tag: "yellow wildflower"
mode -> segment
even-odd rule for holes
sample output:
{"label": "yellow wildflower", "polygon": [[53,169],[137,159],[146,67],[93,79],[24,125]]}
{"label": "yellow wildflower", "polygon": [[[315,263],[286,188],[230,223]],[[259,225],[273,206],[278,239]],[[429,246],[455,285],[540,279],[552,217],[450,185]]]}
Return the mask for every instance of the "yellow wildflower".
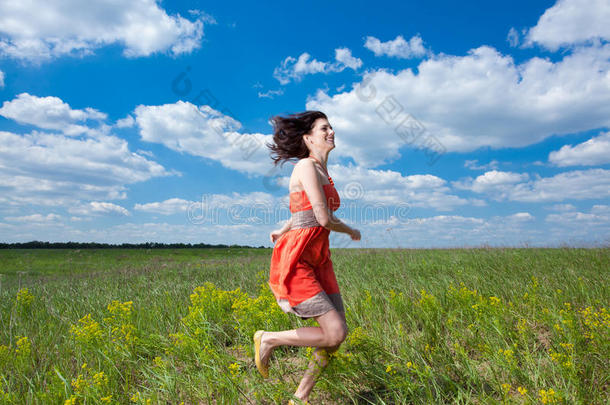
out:
{"label": "yellow wildflower", "polygon": [[84,390],[88,385],[88,383],[86,379],[83,375],[79,374],[76,379],[72,379],[71,384],[74,389],[76,393],[82,393]]}
{"label": "yellow wildflower", "polygon": [[165,365],[164,361],[163,360],[160,356],[156,356],[153,361],[154,365],[158,367],[164,367]]}
{"label": "yellow wildflower", "polygon": [[555,392],[552,388],[548,390],[541,390],[539,391],[539,395],[540,401],[544,404],[550,404],[557,403],[557,400]]}
{"label": "yellow wildflower", "polygon": [[396,374],[396,370],[391,366],[393,365],[387,365],[386,369],[386,373],[391,374]]}
{"label": "yellow wildflower", "polygon": [[230,372],[232,376],[234,376],[238,374],[240,369],[240,365],[236,362],[230,364],[229,367]]}
{"label": "yellow wildflower", "polygon": [[104,386],[108,384],[108,378],[103,371],[101,371],[97,373],[92,376],[95,385],[99,387],[100,387]]}
{"label": "yellow wildflower", "polygon": [[34,296],[30,293],[28,288],[23,288],[18,291],[17,296],[17,303],[24,307],[29,307],[32,302],[34,298]]}
{"label": "yellow wildflower", "polygon": [[77,397],[73,395],[71,397],[65,400],[64,405],[76,405],[77,403],[78,397]]}
{"label": "yellow wildflower", "polygon": [[17,347],[15,351],[18,357],[26,357],[30,355],[31,351],[31,344],[28,338],[29,337],[24,336],[24,337],[19,338],[16,343]]}
{"label": "yellow wildflower", "polygon": [[102,335],[102,331],[99,323],[92,318],[91,314],[87,314],[78,321],[78,324],[72,325],[69,332],[73,335],[74,339],[82,343],[89,343],[100,339]]}

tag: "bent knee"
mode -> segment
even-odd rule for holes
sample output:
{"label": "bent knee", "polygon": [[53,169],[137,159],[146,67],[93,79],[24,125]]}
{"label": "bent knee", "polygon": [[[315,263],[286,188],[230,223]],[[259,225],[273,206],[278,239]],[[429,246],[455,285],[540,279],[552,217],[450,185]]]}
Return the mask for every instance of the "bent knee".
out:
{"label": "bent knee", "polygon": [[328,332],[327,337],[327,347],[337,347],[346,339],[347,335],[347,329],[344,325],[340,327],[334,328]]}

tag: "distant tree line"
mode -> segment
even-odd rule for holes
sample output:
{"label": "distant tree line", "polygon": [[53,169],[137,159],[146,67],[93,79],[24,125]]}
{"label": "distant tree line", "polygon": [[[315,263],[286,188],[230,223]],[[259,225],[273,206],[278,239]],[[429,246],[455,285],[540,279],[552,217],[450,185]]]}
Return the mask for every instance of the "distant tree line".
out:
{"label": "distant tree line", "polygon": [[[201,243],[194,244],[176,243],[166,243],[150,242],[135,244],[131,243],[113,244],[90,242],[57,242],[29,241],[31,242],[11,243],[0,243],[0,249],[86,249],[90,248],[99,249],[126,248],[139,249],[162,249],[170,248],[174,249],[191,248],[254,248],[251,246],[216,244],[216,245]],[[263,245],[257,248],[265,248]]]}

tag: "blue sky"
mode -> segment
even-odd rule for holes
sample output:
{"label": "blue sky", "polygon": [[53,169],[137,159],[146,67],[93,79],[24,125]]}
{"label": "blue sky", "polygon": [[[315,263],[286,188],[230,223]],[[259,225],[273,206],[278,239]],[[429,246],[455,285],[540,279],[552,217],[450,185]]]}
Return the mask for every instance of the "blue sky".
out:
{"label": "blue sky", "polygon": [[58,241],[227,243],[272,246],[268,234],[288,218],[287,185],[291,164],[275,172],[265,144],[271,137],[270,116],[312,109],[324,110],[336,131],[336,148],[330,153],[328,167],[344,204],[336,215],[361,231],[363,240],[354,243],[342,234],[330,235],[334,247],[395,247],[607,245],[610,238],[610,98],[610,2],[577,0],[526,2],[367,2],[310,2],[305,6],[282,3],[145,1],[128,5],[96,0],[86,3],[69,0],[0,5],[0,241],[9,242],[36,240]]}

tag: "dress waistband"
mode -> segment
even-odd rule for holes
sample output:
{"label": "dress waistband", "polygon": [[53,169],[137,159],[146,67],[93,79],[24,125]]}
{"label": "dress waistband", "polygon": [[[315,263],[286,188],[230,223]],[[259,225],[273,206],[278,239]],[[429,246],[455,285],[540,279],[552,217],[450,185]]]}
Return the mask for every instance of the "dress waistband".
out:
{"label": "dress waistband", "polygon": [[307,228],[312,227],[321,226],[316,219],[312,208],[307,210],[298,211],[292,213],[292,225],[290,229],[303,228]]}

